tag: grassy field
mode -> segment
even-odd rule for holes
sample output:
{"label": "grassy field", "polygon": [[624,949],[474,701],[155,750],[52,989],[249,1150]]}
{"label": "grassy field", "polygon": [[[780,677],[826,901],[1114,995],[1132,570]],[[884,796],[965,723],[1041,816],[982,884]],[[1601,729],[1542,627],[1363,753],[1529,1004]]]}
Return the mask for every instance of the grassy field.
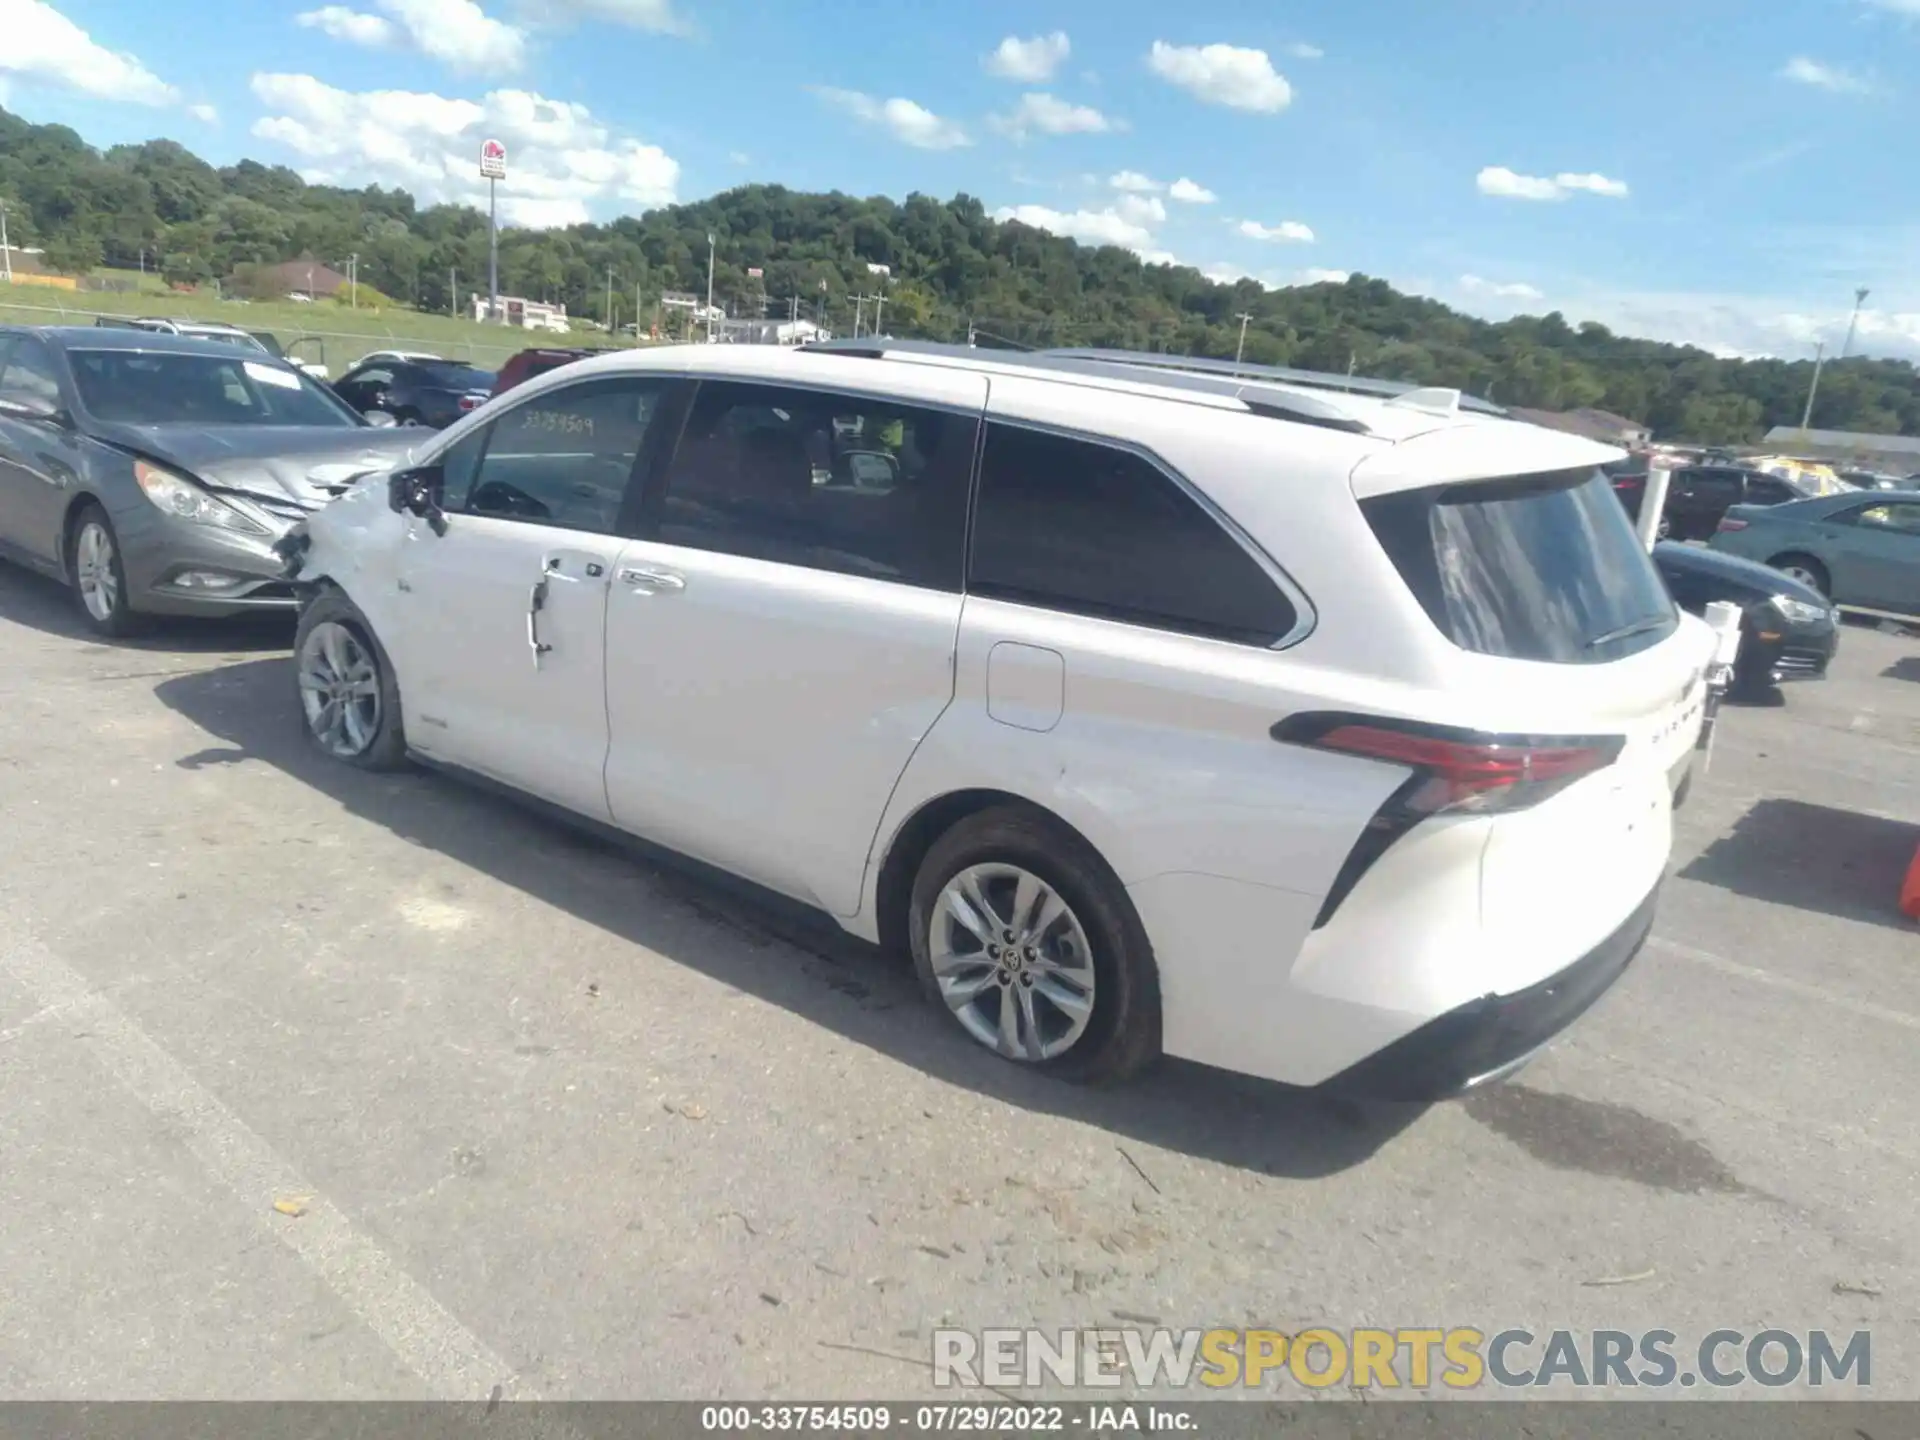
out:
{"label": "grassy field", "polygon": [[301,336],[317,336],[324,353],[316,356],[314,344],[300,347],[299,359],[322,359],[336,377],[368,350],[395,348],[420,349],[494,369],[520,349],[543,344],[594,345],[604,338],[592,331],[564,335],[513,330],[454,317],[425,314],[401,308],[357,309],[331,302],[316,303],[220,301],[207,296],[160,293],[79,292],[0,283],[0,324],[91,324],[97,315],[189,317],[273,333],[284,347]]}

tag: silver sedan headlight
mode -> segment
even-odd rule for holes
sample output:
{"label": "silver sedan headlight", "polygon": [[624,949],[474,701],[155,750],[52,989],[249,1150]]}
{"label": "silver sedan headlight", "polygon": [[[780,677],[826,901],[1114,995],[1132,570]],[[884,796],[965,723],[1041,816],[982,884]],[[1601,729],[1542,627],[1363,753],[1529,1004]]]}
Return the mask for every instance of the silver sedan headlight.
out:
{"label": "silver sedan headlight", "polygon": [[147,499],[165,513],[193,523],[209,525],[242,534],[263,535],[269,532],[251,518],[202,489],[184,476],[141,459],[134,464],[135,478]]}

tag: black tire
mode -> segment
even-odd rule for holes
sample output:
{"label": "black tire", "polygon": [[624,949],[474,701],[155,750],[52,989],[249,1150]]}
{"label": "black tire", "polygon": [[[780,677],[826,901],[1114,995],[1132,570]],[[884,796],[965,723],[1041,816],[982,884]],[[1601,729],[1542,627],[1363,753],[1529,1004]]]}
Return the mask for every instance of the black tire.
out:
{"label": "black tire", "polygon": [[[71,592],[83,623],[97,635],[120,639],[138,633],[144,626],[144,617],[132,609],[117,534],[103,506],[89,499],[74,514],[67,538],[65,559]],[[83,544],[90,549],[94,543],[89,532],[96,529],[104,540],[107,586],[92,585],[80,574]],[[97,614],[88,599],[91,592],[97,602],[106,601],[102,613]]]}
{"label": "black tire", "polygon": [[1789,552],[1774,557],[1767,562],[1770,568],[1783,571],[1791,567],[1804,570],[1809,580],[1822,595],[1830,599],[1832,595],[1830,575],[1825,566],[1811,556],[1796,552]]}
{"label": "black tire", "polygon": [[[401,699],[390,660],[364,616],[341,591],[327,588],[314,597],[301,611],[293,646],[295,695],[303,735],[311,748],[329,759],[370,771],[387,772],[405,769],[408,765]],[[354,753],[345,753],[324,741],[308,708],[304,677],[309,670],[309,646],[321,644],[320,628],[331,625],[343,628],[357,641],[360,652],[371,662],[378,701],[370,739]]]}
{"label": "black tire", "polygon": [[1079,921],[1087,939],[1094,980],[1094,1002],[1085,1029],[1067,1050],[1045,1059],[1015,1061],[1078,1083],[1107,1083],[1131,1077],[1153,1063],[1160,1055],[1162,1027],[1157,968],[1148,938],[1125,889],[1097,853],[1072,831],[1038,811],[1014,805],[984,810],[957,823],[932,845],[921,864],[912,889],[907,923],[914,964],[926,995],[971,1039],[984,1045],[946,1005],[933,969],[929,938],[936,902],[947,883],[972,865],[1001,864],[1018,866],[1052,888]]}

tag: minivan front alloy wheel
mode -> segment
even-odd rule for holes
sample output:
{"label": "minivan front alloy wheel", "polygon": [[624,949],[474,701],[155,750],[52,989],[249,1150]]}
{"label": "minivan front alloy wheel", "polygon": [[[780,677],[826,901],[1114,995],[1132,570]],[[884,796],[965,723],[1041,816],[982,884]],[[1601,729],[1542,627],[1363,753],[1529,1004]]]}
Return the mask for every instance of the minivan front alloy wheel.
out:
{"label": "minivan front alloy wheel", "polygon": [[368,770],[397,770],[407,763],[399,694],[385,653],[357,608],[340,592],[328,589],[314,598],[302,611],[294,642],[296,691],[307,741],[329,757]]}
{"label": "minivan front alloy wheel", "polygon": [[321,748],[338,758],[351,759],[364,753],[377,735],[381,717],[381,702],[377,666],[367,647],[344,624],[329,621],[315,626],[306,634],[299,658],[299,686],[303,709],[310,732]]}

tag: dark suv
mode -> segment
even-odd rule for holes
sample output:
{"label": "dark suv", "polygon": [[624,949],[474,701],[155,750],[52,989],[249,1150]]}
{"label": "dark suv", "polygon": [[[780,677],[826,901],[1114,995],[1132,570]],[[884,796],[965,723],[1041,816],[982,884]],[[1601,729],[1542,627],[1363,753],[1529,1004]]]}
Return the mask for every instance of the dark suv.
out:
{"label": "dark suv", "polygon": [[[1678,540],[1709,540],[1728,509],[1738,504],[1775,505],[1805,498],[1811,493],[1783,478],[1738,466],[1689,466],[1672,473],[1658,532],[1660,538]],[[1611,475],[1613,488],[1630,515],[1638,519],[1648,477],[1643,463],[1636,468]]]}
{"label": "dark suv", "polygon": [[332,384],[333,390],[360,413],[387,412],[399,425],[444,428],[487,401],[492,393],[495,375],[455,360],[408,361],[376,358],[360,363]]}

